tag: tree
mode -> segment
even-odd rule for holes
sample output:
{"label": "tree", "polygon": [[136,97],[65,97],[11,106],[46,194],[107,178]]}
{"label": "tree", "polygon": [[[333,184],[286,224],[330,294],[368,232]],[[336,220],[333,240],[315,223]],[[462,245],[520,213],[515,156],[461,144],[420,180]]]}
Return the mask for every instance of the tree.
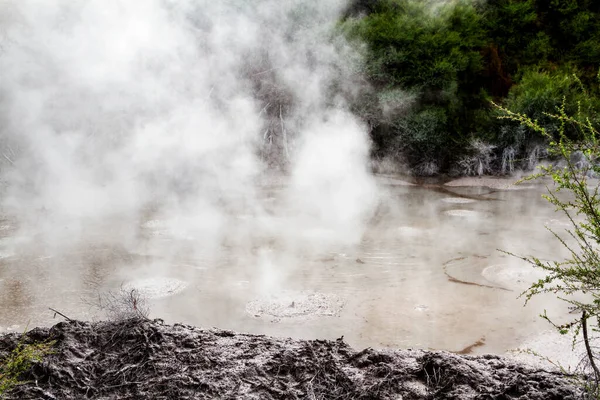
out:
{"label": "tree", "polygon": [[369,15],[349,17],[344,21],[343,26],[349,37],[357,42],[366,44],[366,71],[371,82],[385,98],[401,91],[414,95],[410,109],[403,108],[395,116],[386,111],[385,119],[374,133],[375,150],[394,148],[401,142],[408,160],[418,171],[423,163],[434,161],[438,164],[445,164],[469,138],[469,134],[474,130],[473,113],[488,102],[481,89],[480,73],[483,69],[483,57],[481,52],[486,42],[481,16],[471,2],[461,1],[437,5],[432,12],[432,3],[412,0],[381,0],[375,3],[366,3],[360,7],[367,7]]}
{"label": "tree", "polygon": [[[600,148],[598,123],[585,114],[583,106],[580,101],[575,115],[567,114],[565,101],[554,114],[545,114],[557,125],[556,134],[550,131],[536,120],[524,114],[514,112],[498,106],[503,113],[503,117],[517,122],[546,138],[549,146],[549,155],[555,159],[552,164],[540,167],[540,172],[526,179],[551,178],[553,184],[544,197],[569,219],[571,226],[567,231],[568,237],[563,237],[552,231],[555,237],[570,253],[570,257],[562,261],[547,262],[535,257],[518,257],[547,273],[546,277],[534,283],[522,294],[528,302],[532,297],[542,293],[551,293],[567,303],[580,316],[566,324],[556,325],[544,310],[542,317],[551,323],[563,334],[573,334],[574,340],[582,333],[591,372],[586,386],[595,398],[600,398],[600,371],[597,356],[590,343],[589,326],[597,331],[600,327],[600,185],[590,186],[590,178],[600,177]],[[567,135],[568,128],[576,131],[577,135]],[[584,300],[574,295],[584,295]]]}

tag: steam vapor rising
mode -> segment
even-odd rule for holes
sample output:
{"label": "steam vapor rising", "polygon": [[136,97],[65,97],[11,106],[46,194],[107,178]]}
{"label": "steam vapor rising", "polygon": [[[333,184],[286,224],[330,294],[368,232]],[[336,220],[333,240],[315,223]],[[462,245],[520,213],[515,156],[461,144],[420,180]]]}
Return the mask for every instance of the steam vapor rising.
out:
{"label": "steam vapor rising", "polygon": [[[57,246],[85,239],[87,223],[117,218],[132,225],[132,231],[111,231],[112,239],[125,243],[132,238],[149,204],[159,204],[163,216],[195,239],[200,247],[218,246],[229,234],[233,214],[240,213],[254,217],[247,234],[266,229],[292,246],[303,237],[316,246],[324,242],[346,244],[358,242],[376,199],[376,187],[367,169],[369,142],[362,124],[346,108],[344,98],[352,94],[358,57],[332,30],[345,5],[342,1],[277,0],[247,1],[138,0],[134,1],[102,0],[5,1],[0,2],[0,100],[2,204],[5,213],[18,216],[23,229],[35,229],[38,235]],[[286,170],[281,216],[267,213],[259,197],[265,175],[274,170]],[[68,235],[56,230],[64,225],[70,228]]]}

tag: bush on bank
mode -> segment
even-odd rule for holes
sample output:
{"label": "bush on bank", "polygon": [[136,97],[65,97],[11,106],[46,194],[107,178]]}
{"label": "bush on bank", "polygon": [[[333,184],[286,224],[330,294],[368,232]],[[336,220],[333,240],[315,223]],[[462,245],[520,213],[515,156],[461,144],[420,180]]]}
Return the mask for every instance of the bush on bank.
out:
{"label": "bush on bank", "polygon": [[538,120],[526,114],[499,107],[502,118],[516,122],[528,130],[546,138],[550,155],[560,161],[540,167],[538,173],[528,178],[550,177],[554,184],[548,186],[548,193],[544,197],[570,220],[570,227],[561,233],[552,231],[559,244],[567,249],[570,256],[563,261],[546,261],[533,256],[518,256],[545,273],[545,277],[532,284],[522,295],[529,301],[533,296],[548,292],[566,303],[575,315],[571,321],[563,324],[555,323],[550,315],[544,310],[542,317],[551,323],[561,334],[572,334],[574,344],[582,338],[586,351],[582,382],[589,398],[600,399],[600,359],[590,331],[598,332],[600,326],[600,185],[589,180],[600,175],[600,123],[590,117],[589,103],[584,95],[579,99],[575,112],[571,114],[566,97],[562,105],[558,107],[555,113],[541,115],[546,119],[555,121],[555,125],[547,124],[554,130],[550,130]]}
{"label": "bush on bank", "polygon": [[[546,112],[554,112],[564,99],[573,107],[582,100],[584,91],[589,103],[585,105],[591,119],[597,119],[596,106],[600,100],[598,88],[581,90],[592,83],[600,60],[600,2],[588,0],[499,0],[477,1],[355,0],[340,23],[340,29],[365,55],[365,71],[375,96],[366,94],[355,99],[370,105],[353,105],[354,110],[369,123],[374,146],[373,155],[376,159],[389,158],[405,163],[415,172],[424,174],[451,171],[469,173],[461,167],[464,156],[479,157],[471,143],[480,142],[493,147],[491,171],[502,172],[508,153],[518,169],[532,166],[532,159],[544,154],[547,141],[541,135],[525,136],[523,129],[513,122],[497,119],[497,112],[489,105],[492,100],[512,110],[530,115],[551,131],[553,121],[544,116]],[[421,168],[433,164],[435,168]]]}

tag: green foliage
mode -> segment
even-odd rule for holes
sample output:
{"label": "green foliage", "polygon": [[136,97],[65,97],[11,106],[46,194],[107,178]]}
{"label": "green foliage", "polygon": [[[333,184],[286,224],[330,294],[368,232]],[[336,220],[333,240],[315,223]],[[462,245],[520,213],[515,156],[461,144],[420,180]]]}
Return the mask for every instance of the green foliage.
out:
{"label": "green foliage", "polygon": [[[403,110],[393,118],[386,112],[377,113],[371,102],[368,115],[377,154],[396,152],[398,141],[409,142],[404,148],[413,151],[412,143],[419,143],[418,154],[408,156],[417,160],[436,155],[438,163],[452,166],[445,161],[458,162],[467,153],[472,139],[478,139],[495,146],[498,157],[508,146],[523,156],[533,141],[545,141],[542,135],[525,138],[522,131],[512,122],[495,120],[495,111],[488,108],[491,99],[514,111],[530,115],[549,131],[556,133],[555,122],[543,113],[553,111],[566,97],[567,113],[573,114],[579,101],[584,108],[598,110],[600,91],[595,86],[582,98],[581,85],[589,86],[600,63],[600,2],[593,0],[500,0],[472,1],[460,0],[445,2],[430,0],[356,0],[340,25],[347,36],[363,50],[366,59],[365,70],[374,88],[379,92],[410,92],[413,105],[409,111]],[[416,137],[407,136],[409,122],[398,124],[395,117],[411,119],[411,114],[419,114],[433,108],[442,108],[445,114],[437,125],[439,132],[415,133]],[[567,136],[575,133],[567,126]],[[582,81],[572,78],[575,72]]]}
{"label": "green foliage", "polygon": [[0,364],[0,396],[7,392],[20,383],[20,379],[23,373],[27,371],[34,362],[40,362],[44,356],[52,353],[52,347],[55,342],[45,342],[29,344],[24,343],[25,333],[16,347]]}
{"label": "green foliage", "polygon": [[516,0],[500,0],[498,1],[491,1],[485,9],[486,17],[485,22],[489,37],[502,51],[505,66],[511,73],[517,70],[519,63],[535,63],[540,55],[546,55],[549,51],[547,43],[548,39],[544,33],[539,31],[538,18],[533,0],[522,1]]}
{"label": "green foliage", "polygon": [[[513,86],[505,102],[505,107],[518,114],[525,114],[545,129],[545,133],[556,139],[560,125],[551,113],[563,106],[566,114],[571,115],[579,113],[581,118],[588,118],[593,121],[597,120],[598,115],[596,110],[600,109],[598,99],[591,98],[576,75],[561,70],[550,72],[535,68],[525,70],[518,85]],[[503,144],[510,145],[525,146],[527,141],[539,142],[548,138],[540,132],[534,135],[530,135],[525,141],[522,135],[522,131],[517,129],[509,129],[501,133],[499,138]],[[575,126],[564,126],[564,134],[570,137],[576,137],[579,132]],[[507,135],[506,131],[512,133]]]}
{"label": "green foliage", "polygon": [[461,73],[474,73],[481,69],[481,56],[478,50],[484,43],[484,36],[479,23],[480,16],[472,6],[462,2],[455,6],[449,7],[442,6],[435,15],[429,12],[427,3],[407,0],[379,1],[376,11],[363,18],[347,21],[348,31],[351,37],[360,39],[368,43],[370,48],[368,71],[373,80],[385,86],[396,86],[417,87],[429,90],[441,90],[458,80]]}
{"label": "green foliage", "polygon": [[409,146],[420,146],[429,145],[432,150],[436,150],[445,144],[445,139],[443,132],[447,122],[446,112],[443,108],[437,107],[431,107],[412,114],[405,118],[400,118],[395,121],[394,125],[398,130],[402,142]]}
{"label": "green foliage", "polygon": [[553,119],[545,115],[554,111],[563,103],[563,99],[571,96],[573,89],[577,89],[575,80],[570,74],[556,73],[550,73],[537,69],[529,69],[525,71],[518,85],[513,86],[506,101],[506,107],[517,113],[521,113],[527,115],[535,120],[546,119]]}
{"label": "green foliage", "polygon": [[371,81],[385,92],[400,89],[416,94],[410,116],[403,113],[391,118],[392,122],[375,131],[375,142],[379,149],[389,149],[391,131],[398,137],[392,141],[394,150],[400,147],[410,151],[409,158],[416,163],[434,157],[438,162],[448,158],[456,144],[464,140],[462,128],[469,120],[469,110],[479,108],[484,101],[483,94],[473,82],[482,68],[482,56],[480,50],[485,43],[485,37],[480,20],[481,16],[470,2],[459,2],[437,6],[435,12],[431,12],[431,3],[411,0],[387,0],[377,2],[373,7],[370,14],[362,18],[348,18],[343,26],[350,38],[368,43],[367,72]]}
{"label": "green foliage", "polygon": [[543,24],[543,29],[552,39],[551,43],[553,50],[552,57],[553,61],[565,60],[576,63],[585,73],[583,77],[592,83],[596,68],[600,63],[600,38],[598,34],[600,27],[600,3],[594,0],[559,0],[548,1],[536,0],[536,11]]}
{"label": "green foliage", "polygon": [[[564,261],[547,262],[535,257],[519,257],[532,265],[545,271],[546,277],[536,282],[523,294],[528,301],[534,296],[544,293],[551,293],[569,304],[572,309],[582,316],[567,324],[559,325],[553,324],[561,334],[573,333],[574,342],[580,331],[583,335],[588,357],[594,378],[587,388],[595,398],[600,398],[600,371],[596,366],[596,356],[593,352],[589,342],[588,325],[591,321],[592,329],[597,331],[600,326],[600,186],[591,184],[589,177],[600,175],[600,157],[599,126],[586,116],[580,106],[574,115],[567,112],[566,101],[553,114],[545,113],[546,117],[554,120],[558,127],[557,133],[552,133],[538,122],[525,114],[513,112],[505,108],[500,108],[506,118],[519,123],[547,139],[549,143],[549,153],[561,162],[540,167],[540,172],[526,179],[551,178],[554,184],[544,197],[569,219],[571,225],[566,238],[552,232],[561,245],[569,251],[570,257]],[[578,135],[567,135],[568,127],[576,130]],[[551,318],[545,313],[541,316],[552,323]]]}

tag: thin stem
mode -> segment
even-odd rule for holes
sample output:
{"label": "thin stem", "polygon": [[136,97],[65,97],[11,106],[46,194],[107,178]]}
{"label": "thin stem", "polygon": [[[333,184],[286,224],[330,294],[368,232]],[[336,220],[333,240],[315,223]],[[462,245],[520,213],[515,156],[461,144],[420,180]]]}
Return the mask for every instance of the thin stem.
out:
{"label": "thin stem", "polygon": [[594,371],[595,377],[595,382],[597,386],[600,381],[600,371],[596,365],[594,359],[592,351],[590,346],[587,327],[587,314],[585,310],[583,310],[581,320],[582,329],[584,341],[589,361]]}

